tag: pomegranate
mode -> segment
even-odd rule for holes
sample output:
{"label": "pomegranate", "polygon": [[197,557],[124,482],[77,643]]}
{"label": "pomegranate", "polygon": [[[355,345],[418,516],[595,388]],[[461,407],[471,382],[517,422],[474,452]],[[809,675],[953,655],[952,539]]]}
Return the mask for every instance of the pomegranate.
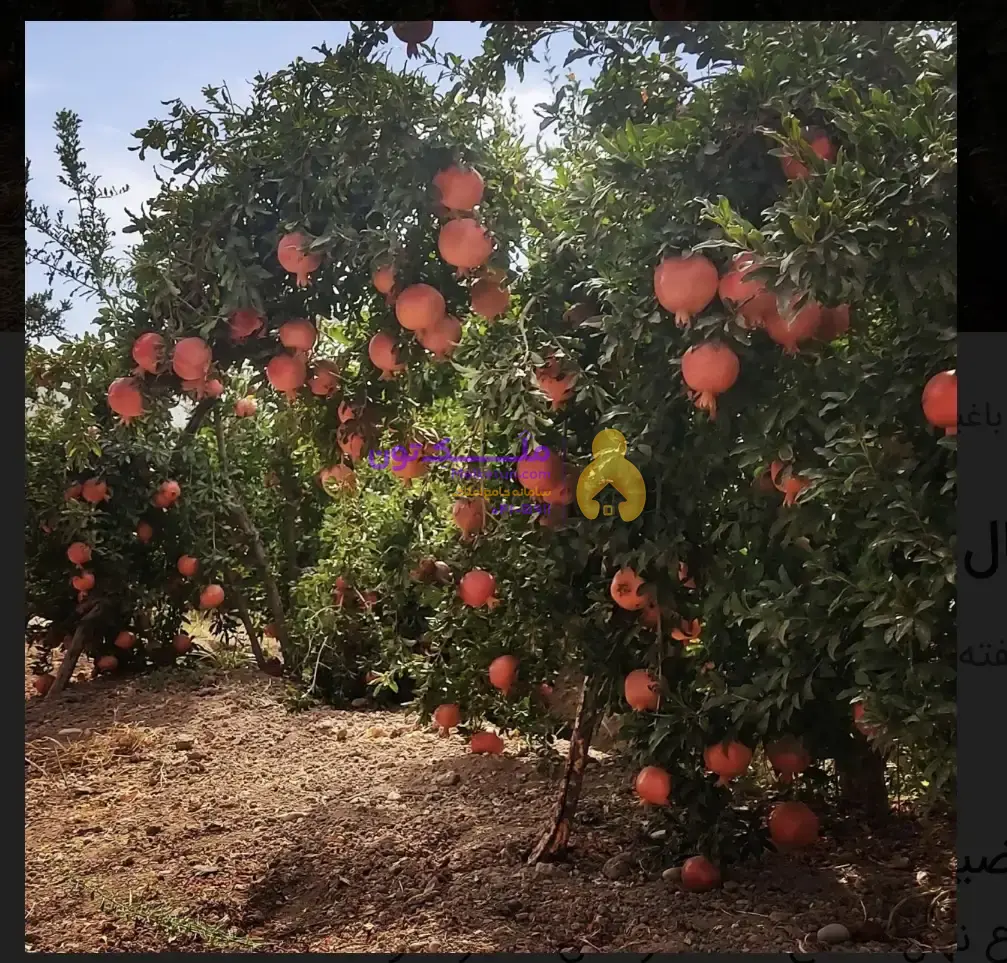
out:
{"label": "pomegranate", "polygon": [[666,258],[655,268],[654,279],[655,294],[661,306],[674,315],[677,326],[687,327],[693,317],[709,305],[717,293],[719,278],[716,266],[706,256],[693,254],[670,258]]}
{"label": "pomegranate", "polygon": [[124,650],[129,650],[135,645],[136,637],[134,633],[124,630],[117,635],[113,643],[115,647]]}
{"label": "pomegranate", "polygon": [[324,469],[320,473],[319,477],[323,488],[327,491],[331,488],[352,492],[356,491],[356,474],[350,467],[340,463]]}
{"label": "pomegranate", "polygon": [[406,369],[406,364],[400,364],[397,344],[392,336],[380,331],[371,338],[368,347],[368,355],[373,364],[381,370],[380,380],[391,380],[398,373]]}
{"label": "pomegranate", "polygon": [[442,704],[433,712],[433,720],[440,730],[442,735],[447,736],[450,729],[456,727],[461,722],[461,714],[458,706],[454,704]]}
{"label": "pomegranate", "polygon": [[[836,150],[825,133],[820,131],[808,132],[811,138],[810,145],[812,152],[822,159],[829,162],[834,161],[836,156]],[[788,180],[803,179],[807,178],[810,172],[807,166],[797,158],[792,156],[783,156],[780,161],[785,176]]]}
{"label": "pomegranate", "polygon": [[92,556],[92,551],[89,545],[79,541],[71,544],[67,550],[67,556],[71,563],[81,568],[90,561]]}
{"label": "pomegranate", "polygon": [[646,670],[638,669],[632,671],[626,676],[624,686],[625,697],[630,706],[636,711],[647,711],[657,709],[659,704],[658,684]]}
{"label": "pomegranate", "polygon": [[377,291],[382,294],[387,296],[391,294],[395,286],[395,274],[393,266],[388,264],[377,267],[372,274],[372,282]]}
{"label": "pomegranate", "polygon": [[67,489],[64,496],[67,501],[77,499],[81,497],[83,489],[83,487],[80,483],[76,483]]}
{"label": "pomegranate", "polygon": [[487,231],[472,218],[464,217],[450,220],[442,226],[438,239],[438,251],[445,262],[463,271],[474,269],[486,263],[493,251],[493,243]]}
{"label": "pomegranate", "polygon": [[234,406],[234,412],[237,417],[251,417],[255,415],[257,410],[257,403],[255,399],[251,397],[246,397],[238,400]]}
{"label": "pomegranate", "polygon": [[865,722],[866,710],[864,703],[858,702],[853,704],[852,712],[854,723],[858,730],[865,736],[869,738],[878,733],[879,727]]}
{"label": "pomegranate", "polygon": [[283,236],[278,243],[277,252],[278,261],[284,270],[296,276],[297,287],[306,287],[310,284],[309,275],[318,269],[321,263],[321,255],[316,253],[307,253],[306,249],[311,242],[311,238],[300,232],[295,232]]}
{"label": "pomegranate", "polygon": [[178,482],[173,480],[168,480],[160,484],[157,494],[161,498],[163,505],[158,507],[168,507],[176,502],[180,496],[181,492],[180,486]]}
{"label": "pomegranate", "polygon": [[471,299],[470,303],[472,312],[492,321],[508,312],[510,302],[510,292],[489,278],[481,278],[473,284],[470,293]]}
{"label": "pomegranate", "polygon": [[306,380],[306,366],[303,358],[297,355],[279,354],[270,360],[266,367],[266,376],[273,388],[284,393],[290,402],[296,399],[298,389],[304,385]]}
{"label": "pomegranate", "polygon": [[308,319],[297,319],[285,323],[278,329],[278,336],[281,343],[284,347],[293,351],[306,353],[311,351],[317,341],[317,329]]}
{"label": "pomegranate", "polygon": [[203,390],[206,396],[213,398],[218,398],[222,396],[224,392],[224,384],[218,379],[214,378],[205,382]]}
{"label": "pomegranate", "polygon": [[721,882],[721,875],[719,869],[704,856],[695,856],[686,860],[681,867],[681,882],[684,889],[693,892],[706,892],[719,886]]}
{"label": "pomegranate", "polygon": [[[821,322],[822,310],[820,305],[809,300],[790,321],[783,317],[775,306],[764,314],[762,326],[771,339],[782,346],[787,354],[798,354],[800,343],[814,338]],[[796,300],[796,296],[791,302],[791,307]]]}
{"label": "pomegranate", "polygon": [[519,459],[517,463],[516,476],[521,483],[532,495],[541,495],[563,481],[565,473],[562,461],[556,453],[550,452],[545,460],[538,459],[532,455]]}
{"label": "pomegranate", "polygon": [[119,663],[118,659],[115,655],[105,654],[95,660],[95,666],[98,671],[102,673],[112,673],[117,670]]}
{"label": "pomegranate", "polygon": [[172,358],[172,367],[175,374],[184,381],[193,381],[200,382],[206,379],[212,360],[212,349],[202,338],[190,337],[181,340],[175,346]]}
{"label": "pomegranate", "polygon": [[751,763],[753,753],[751,749],[739,742],[728,742],[715,744],[706,748],[704,752],[704,762],[707,770],[715,773],[720,777],[717,784],[723,786],[746,771]]}
{"label": "pomegranate", "polygon": [[947,435],[957,435],[957,380],[956,369],[951,369],[937,374],[930,378],[924,388],[922,395],[922,408],[927,421],[936,428],[943,428]]}
{"label": "pomegranate", "polygon": [[470,752],[477,754],[502,754],[504,750],[504,745],[503,741],[497,734],[485,731],[481,731],[473,734],[470,741]]}
{"label": "pomegranate", "polygon": [[777,301],[775,293],[768,290],[755,296],[741,305],[738,310],[744,321],[744,326],[749,329],[754,329],[764,327],[766,318],[777,311]]}
{"label": "pomegranate", "polygon": [[701,633],[701,623],[697,618],[690,621],[682,620],[679,626],[672,629],[670,635],[675,639],[686,644],[690,643],[698,639]]}
{"label": "pomegranate", "polygon": [[641,610],[640,622],[648,628],[654,629],[658,628],[661,611],[660,606],[656,600],[652,595],[647,595],[644,606]]}
{"label": "pomegranate", "polygon": [[362,456],[365,441],[361,433],[354,428],[354,422],[342,424],[337,432],[337,442],[341,451],[353,461],[358,461]]}
{"label": "pomegranate", "polygon": [[496,582],[493,575],[483,570],[476,568],[466,573],[460,580],[458,592],[464,604],[476,608],[486,605],[490,610],[500,603],[495,597]]}
{"label": "pomegranate", "polygon": [[199,566],[199,562],[196,558],[186,555],[182,555],[177,562],[177,569],[182,576],[191,578],[198,572]]}
{"label": "pomegranate", "polygon": [[173,641],[173,647],[175,652],[180,655],[186,654],[193,647],[193,641],[187,634],[180,634],[176,635]]}
{"label": "pomegranate", "polygon": [[339,383],[338,371],[332,362],[322,360],[315,363],[313,372],[307,385],[313,394],[320,397],[327,397],[331,395],[337,390]]}
{"label": "pomegranate", "polygon": [[768,826],[772,841],[777,847],[789,849],[803,848],[814,844],[818,839],[820,825],[818,818],[808,806],[801,802],[784,802],[774,806],[769,815]]}
{"label": "pomegranate", "polygon": [[643,801],[655,805],[668,805],[671,789],[671,777],[664,769],[654,766],[648,766],[640,771],[635,781],[635,790]]}
{"label": "pomegranate", "polygon": [[464,538],[470,538],[484,529],[485,525],[487,509],[487,502],[481,496],[471,498],[462,498],[455,501],[452,507],[452,519],[461,530]]}
{"label": "pomegranate", "polygon": [[460,342],[462,335],[462,324],[456,317],[445,315],[427,328],[416,332],[417,339],[424,348],[432,353],[437,360],[444,360],[451,355]]}
{"label": "pomegranate", "polygon": [[341,402],[337,410],[338,418],[341,424],[354,420],[358,415],[360,413],[355,413],[352,407],[345,402]]}
{"label": "pomegranate", "polygon": [[793,506],[801,492],[811,484],[792,471],[785,477],[785,465],[779,460],[772,462],[770,469],[771,480],[778,491],[784,494],[784,506],[789,507]]}
{"label": "pomegranate", "polygon": [[134,374],[148,373],[157,374],[164,364],[166,344],[163,337],[155,332],[146,332],[138,337],[132,346],[131,353],[133,359],[137,364]]}
{"label": "pomegranate", "polygon": [[275,624],[271,622],[266,624],[263,629],[263,635],[267,638],[276,639],[276,631]]}
{"label": "pomegranate", "polygon": [[552,411],[559,410],[571,394],[578,377],[576,372],[572,372],[562,375],[559,363],[556,359],[552,359],[543,367],[536,369],[535,376],[539,389],[550,399]]}
{"label": "pomegranate", "polygon": [[464,212],[470,212],[481,202],[484,192],[484,182],[479,172],[472,168],[452,165],[436,173],[433,182],[442,205],[449,210]]}
{"label": "pomegranate", "polygon": [[493,660],[489,667],[488,674],[490,683],[502,692],[505,696],[509,695],[517,678],[519,663],[518,659],[512,655],[502,655]]}
{"label": "pomegranate", "polygon": [[740,371],[740,362],[734,351],[724,343],[717,341],[711,341],[688,348],[681,361],[682,375],[697,408],[708,411],[711,419],[715,419],[717,411],[717,395],[722,394],[734,386]]}
{"label": "pomegranate", "polygon": [[56,680],[54,674],[49,673],[41,675],[37,675],[33,678],[32,683],[34,689],[39,696],[45,696],[49,691]]}
{"label": "pomegranate", "polygon": [[149,543],[154,534],[152,526],[147,521],[142,521],[137,525],[136,534],[139,541],[144,544]]}
{"label": "pomegranate", "polygon": [[258,333],[264,327],[264,318],[251,308],[244,308],[234,311],[229,320],[229,335],[234,342],[239,343]]}
{"label": "pomegranate", "polygon": [[805,771],[811,765],[811,757],[800,742],[792,736],[785,736],[766,747],[766,755],[781,782],[791,782],[795,776]]}
{"label": "pomegranate", "polygon": [[[417,458],[404,461],[400,466],[392,465],[392,470],[395,475],[408,486],[414,478],[420,477],[426,474],[428,470],[429,465],[418,457]],[[414,447],[411,445],[406,448]]]}
{"label": "pomegranate", "polygon": [[96,478],[93,478],[86,481],[82,486],[81,494],[84,500],[92,504],[97,504],[110,499],[110,492],[106,483]]}
{"label": "pomegranate", "polygon": [[418,56],[419,52],[419,44],[425,43],[431,36],[433,29],[433,20],[422,20],[420,21],[395,21],[392,28],[396,37],[407,44],[407,58]]}
{"label": "pomegranate", "polygon": [[630,611],[637,611],[643,608],[647,600],[647,596],[641,592],[643,581],[631,567],[624,566],[613,576],[610,586],[610,593],[612,598],[620,608]]}
{"label": "pomegranate", "polygon": [[686,588],[693,589],[697,587],[694,579],[690,576],[687,564],[681,561],[678,564],[678,579]]}
{"label": "pomegranate", "polygon": [[816,339],[827,342],[833,341],[847,333],[850,326],[850,307],[846,303],[832,308],[822,308],[820,326],[815,335]]}
{"label": "pomegranate", "polygon": [[199,605],[201,609],[211,609],[219,607],[223,602],[225,597],[223,588],[217,584],[210,584],[201,591],[199,599]]}
{"label": "pomegranate", "polygon": [[96,581],[93,573],[87,570],[83,570],[77,575],[71,578],[71,585],[78,593],[78,600],[82,600],[87,593],[93,589]]}
{"label": "pomegranate", "polygon": [[395,307],[396,317],[402,327],[412,331],[419,331],[429,328],[446,314],[446,305],[442,294],[430,285],[419,283],[405,288],[396,300]]}
{"label": "pomegranate", "polygon": [[745,275],[758,267],[754,255],[748,252],[743,252],[734,257],[730,270],[720,280],[718,286],[718,295],[723,302],[736,307],[743,305],[765,291],[765,285],[762,281],[755,279],[746,279]]}

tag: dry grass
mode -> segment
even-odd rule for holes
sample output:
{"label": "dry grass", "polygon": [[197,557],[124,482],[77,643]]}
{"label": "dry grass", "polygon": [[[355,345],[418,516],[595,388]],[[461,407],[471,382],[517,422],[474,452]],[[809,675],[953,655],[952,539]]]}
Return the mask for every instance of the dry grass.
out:
{"label": "dry grass", "polygon": [[28,778],[59,779],[66,785],[68,773],[76,775],[107,769],[117,757],[134,757],[159,743],[157,731],[147,727],[116,722],[109,728],[95,732],[88,730],[69,733],[63,738],[45,737],[25,742],[25,760]]}

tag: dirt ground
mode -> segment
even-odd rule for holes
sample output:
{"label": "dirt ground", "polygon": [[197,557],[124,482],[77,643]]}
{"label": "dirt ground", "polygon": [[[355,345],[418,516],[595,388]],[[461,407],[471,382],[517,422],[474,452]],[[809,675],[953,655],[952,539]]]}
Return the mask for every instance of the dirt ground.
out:
{"label": "dirt ground", "polygon": [[472,756],[458,737],[439,738],[400,712],[312,710],[293,715],[283,707],[283,682],[247,670],[203,670],[129,680],[77,681],[54,706],[33,696],[25,702],[25,945],[31,952],[196,951],[301,952],[680,951],[821,952],[818,928],[840,922],[853,935],[832,949],[845,952],[946,948],[954,941],[953,826],[898,818],[882,840],[854,826],[824,822],[824,839],[814,851],[785,858],[774,854],[728,873],[725,888],[703,895],[686,893],[662,874],[660,845],[645,833],[630,773],[608,758],[591,763],[569,866],[529,869],[522,860],[550,814],[556,782],[542,761],[510,742],[502,757]]}

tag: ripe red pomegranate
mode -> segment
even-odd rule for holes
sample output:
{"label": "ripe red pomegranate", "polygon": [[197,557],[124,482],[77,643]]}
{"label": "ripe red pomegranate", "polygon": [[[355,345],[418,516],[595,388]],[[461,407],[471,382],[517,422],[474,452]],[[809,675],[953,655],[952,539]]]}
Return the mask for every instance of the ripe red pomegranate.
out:
{"label": "ripe red pomegranate", "polygon": [[442,226],[438,239],[438,250],[445,262],[463,271],[472,270],[486,263],[492,253],[493,243],[487,231],[478,222],[471,218],[464,217],[450,220]]}
{"label": "ripe red pomegranate", "polygon": [[[764,314],[762,326],[771,339],[782,346],[787,354],[794,355],[798,353],[800,343],[814,338],[821,322],[822,312],[821,306],[817,302],[809,301],[789,320],[783,317],[775,306]],[[796,300],[796,296],[791,303],[792,307]]]}
{"label": "ripe red pomegranate", "polygon": [[619,607],[629,611],[636,611],[642,609],[646,603],[647,597],[641,590],[644,580],[638,576],[632,568],[624,566],[613,576],[610,586],[610,595]]}
{"label": "ripe red pomegranate", "polygon": [[426,284],[418,283],[405,288],[398,297],[395,304],[396,317],[402,327],[412,331],[419,331],[429,328],[443,317],[446,312],[445,300],[438,290]]}
{"label": "ripe red pomegranate", "polygon": [[398,373],[406,369],[406,365],[399,362],[398,347],[393,337],[385,332],[378,332],[371,338],[368,347],[368,355],[373,364],[381,370],[380,380],[391,380]]}
{"label": "ripe red pomegranate", "polygon": [[692,347],[686,351],[681,361],[682,375],[697,408],[708,411],[712,420],[717,417],[717,396],[724,393],[734,385],[740,372],[740,362],[735,352],[727,345],[718,341],[709,341]]}
{"label": "ripe red pomegranate", "polygon": [[638,669],[632,671],[626,676],[624,686],[625,697],[630,706],[636,711],[648,711],[657,709],[659,702],[658,684],[646,670]]}
{"label": "ripe red pomegranate", "polygon": [[924,388],[922,395],[922,408],[927,421],[934,427],[943,429],[947,435],[957,435],[957,380],[956,369],[951,369],[937,374],[930,378]]}
{"label": "ripe red pomegranate", "polygon": [[443,360],[449,357],[461,341],[462,333],[462,324],[457,318],[450,315],[445,315],[427,328],[416,332],[416,336],[421,346],[432,353],[437,360]]}
{"label": "ripe red pomegranate", "polygon": [[123,650],[129,650],[135,645],[136,637],[134,633],[124,630],[117,635],[113,643],[116,648]]}
{"label": "ripe red pomegranate", "polygon": [[772,841],[780,848],[795,849],[807,847],[817,842],[820,826],[818,818],[808,806],[801,802],[784,802],[773,807],[768,818],[768,827]]}
{"label": "ripe red pomegranate", "polygon": [[448,210],[463,212],[470,212],[482,201],[484,190],[483,178],[475,169],[456,165],[452,165],[436,173],[433,182],[441,203]]}
{"label": "ripe red pomegranate", "polygon": [[701,624],[699,619],[694,619],[690,621],[682,620],[679,625],[671,630],[671,637],[685,644],[688,644],[698,639],[701,633]]}
{"label": "ripe red pomegranate", "polygon": [[470,607],[478,608],[485,605],[492,610],[500,602],[494,596],[496,585],[495,579],[493,575],[481,569],[472,569],[463,576],[459,583],[458,593],[463,602]]}
{"label": "ripe red pomegranate", "polygon": [[87,570],[84,570],[77,575],[71,578],[71,585],[78,593],[78,601],[82,600],[94,587],[96,579],[93,573]]}
{"label": "ripe red pomegranate", "polygon": [[67,489],[64,496],[67,501],[77,499],[81,497],[83,489],[83,487],[80,483],[76,483]]}
{"label": "ripe red pomegranate", "polygon": [[491,684],[506,696],[510,694],[517,677],[519,665],[518,659],[512,655],[502,655],[493,660],[489,666],[488,675]]}
{"label": "ripe red pomegranate", "polygon": [[309,389],[316,397],[328,397],[336,391],[339,385],[339,377],[337,368],[332,362],[321,360],[315,362],[314,369],[308,383]]}
{"label": "ripe red pomegranate", "polygon": [[317,329],[308,319],[297,319],[285,323],[278,329],[278,336],[281,343],[284,347],[296,352],[302,352],[306,353],[311,351],[317,339]]}
{"label": "ripe red pomegranate", "polygon": [[104,654],[95,660],[95,666],[99,673],[112,673],[117,670],[119,663],[117,656],[109,654]]}
{"label": "ripe red pomegranate", "polygon": [[746,279],[746,275],[758,267],[754,255],[748,252],[743,252],[735,256],[730,269],[720,280],[718,286],[718,295],[722,301],[737,308],[761,294],[765,291],[765,285],[762,281],[752,278]]}
{"label": "ripe red pomegranate", "polygon": [[165,359],[165,340],[161,335],[155,332],[146,332],[138,337],[133,344],[131,351],[132,358],[137,364],[134,374],[148,373],[156,374],[161,370]]}
{"label": "ripe red pomegranate", "polygon": [[191,638],[187,635],[179,633],[173,640],[173,647],[176,653],[180,655],[184,655],[192,648],[193,642]]}
{"label": "ripe red pomegranate", "polygon": [[339,463],[322,470],[319,476],[323,489],[332,488],[352,492],[356,491],[356,474],[349,466]]}
{"label": "ripe red pomegranate", "polygon": [[345,402],[341,402],[337,410],[338,418],[342,425],[359,417],[360,412],[355,412],[351,406]]}
{"label": "ripe red pomegranate", "polygon": [[180,496],[181,490],[179,483],[173,480],[168,480],[160,484],[157,493],[164,504],[160,507],[168,507],[176,502]]}
{"label": "ripe red pomegranate", "polygon": [[[828,162],[834,161],[837,153],[836,149],[824,132],[819,131],[809,132],[811,151],[822,159]],[[788,180],[803,179],[807,178],[810,174],[808,167],[797,158],[789,155],[781,158],[781,164],[784,174]]]}
{"label": "ripe red pomegranate", "polygon": [[648,766],[640,771],[635,781],[635,790],[642,800],[653,805],[668,805],[671,789],[671,777],[664,769],[654,766]]}
{"label": "ripe red pomegranate", "polygon": [[503,741],[497,734],[485,731],[481,731],[473,734],[470,741],[470,752],[477,754],[502,754],[504,750],[504,745]]}
{"label": "ripe red pomegranate", "polygon": [[695,856],[686,860],[681,867],[681,882],[684,889],[693,892],[705,892],[713,889],[720,885],[721,879],[720,871],[716,866],[703,856]]}
{"label": "ripe red pomegranate", "polygon": [[770,465],[770,477],[775,487],[785,495],[783,505],[790,508],[795,504],[797,498],[803,490],[809,486],[810,482],[802,478],[795,472],[791,471],[789,477],[785,477],[784,464],[777,460]]}
{"label": "ripe red pomegranate", "polygon": [[471,498],[462,498],[455,501],[452,507],[452,519],[463,533],[463,538],[470,538],[484,529],[486,518],[487,502],[481,496]]}
{"label": "ripe red pomegranate", "polygon": [[318,269],[321,263],[321,255],[316,253],[307,253],[306,249],[313,240],[299,231],[286,235],[280,239],[277,249],[277,258],[282,268],[287,272],[295,275],[297,287],[307,287],[310,282],[309,275]]}
{"label": "ripe red pomegranate", "polygon": [[234,412],[237,417],[252,417],[256,414],[257,408],[257,403],[255,399],[251,397],[246,397],[238,400],[234,406]]}
{"label": "ripe red pomegranate", "polygon": [[337,442],[342,452],[354,462],[359,460],[362,456],[365,441],[363,436],[354,426],[356,422],[349,422],[340,426],[337,432]]}
{"label": "ripe red pomegranate", "polygon": [[186,555],[181,555],[177,562],[177,568],[180,574],[185,577],[191,577],[195,576],[199,568],[199,562],[196,558]]}
{"label": "ripe red pomegranate", "polygon": [[45,696],[49,691],[56,680],[54,674],[47,673],[42,675],[38,675],[33,678],[32,683],[34,689],[39,696]]}
{"label": "ripe red pomegranate", "polygon": [[210,584],[204,588],[200,594],[199,603],[201,609],[210,609],[218,607],[223,603],[225,595],[222,587],[217,584]]}
{"label": "ripe red pomegranate", "polygon": [[266,376],[273,388],[284,393],[290,402],[296,399],[298,389],[304,385],[306,380],[306,366],[303,358],[298,355],[280,354],[271,359],[266,367]]}
{"label": "ripe red pomegranate", "polygon": [[431,36],[433,29],[433,20],[422,20],[420,21],[398,21],[394,23],[392,28],[396,37],[407,44],[407,58],[419,56],[419,44],[425,43]]}
{"label": "ripe red pomegranate", "polygon": [[396,281],[394,267],[389,264],[378,266],[372,273],[372,283],[378,292],[387,296],[391,294],[395,286]]}
{"label": "ripe red pomegranate", "polygon": [[443,736],[447,736],[450,729],[456,727],[461,722],[461,714],[458,706],[454,704],[442,704],[433,712],[433,720],[440,730]]}
{"label": "ripe red pomegranate", "polygon": [[92,504],[97,504],[110,499],[110,492],[106,483],[98,479],[94,478],[86,481],[82,486],[81,494],[84,500]]}
{"label": "ripe red pomegranate", "polygon": [[697,587],[694,579],[689,574],[688,565],[684,562],[680,561],[678,565],[678,579],[686,588],[693,589]]}
{"label": "ripe red pomegranate", "polygon": [[744,773],[748,768],[751,762],[753,753],[751,749],[739,742],[729,742],[724,744],[718,743],[707,747],[704,753],[704,762],[707,770],[715,773],[720,777],[717,784],[721,786],[726,785],[733,779]]}
{"label": "ripe red pomegranate", "polygon": [[[405,461],[401,466],[392,465],[392,471],[406,486],[410,485],[413,479],[425,475],[428,471],[428,463],[418,459]],[[412,446],[404,446],[408,449]]]}
{"label": "ripe red pomegranate", "polygon": [[200,382],[206,379],[212,360],[212,349],[202,338],[190,337],[181,340],[175,346],[172,358],[172,367],[175,374],[184,381],[191,381]]}
{"label": "ripe red pomegranate", "polygon": [[546,492],[561,484],[565,476],[564,466],[560,457],[554,452],[550,452],[546,460],[538,460],[531,456],[521,459],[517,462],[516,475],[521,484],[533,495],[541,495]]}
{"label": "ripe red pomegranate", "polygon": [[239,343],[258,333],[264,327],[264,318],[251,308],[244,308],[234,311],[229,320],[229,335],[234,342]]}
{"label": "ripe red pomegranate", "polygon": [[470,292],[471,299],[470,303],[472,312],[492,321],[508,312],[510,302],[510,294],[508,290],[500,286],[494,281],[488,278],[481,278],[474,283]]}
{"label": "ripe red pomegranate", "polygon": [[92,556],[92,551],[89,545],[85,543],[77,541],[72,543],[67,550],[67,557],[75,566],[82,567],[90,561]]}
{"label": "ripe red pomegranate", "polygon": [[151,525],[147,521],[142,521],[137,525],[136,534],[139,541],[144,544],[148,543],[152,538],[154,533]]}
{"label": "ripe red pomegranate", "polygon": [[810,755],[800,742],[794,736],[785,736],[766,746],[766,755],[781,782],[791,782],[795,776],[805,771],[812,764]]}
{"label": "ripe red pomegranate", "polygon": [[709,305],[717,293],[719,278],[716,266],[704,255],[694,255],[665,258],[655,269],[654,278],[655,295],[661,306],[674,315],[678,326],[687,327],[693,317]]}
{"label": "ripe red pomegranate", "polygon": [[578,378],[577,373],[572,371],[562,374],[559,362],[555,359],[551,359],[546,365],[535,370],[535,377],[538,387],[550,400],[552,410],[559,410],[572,393],[575,384]]}

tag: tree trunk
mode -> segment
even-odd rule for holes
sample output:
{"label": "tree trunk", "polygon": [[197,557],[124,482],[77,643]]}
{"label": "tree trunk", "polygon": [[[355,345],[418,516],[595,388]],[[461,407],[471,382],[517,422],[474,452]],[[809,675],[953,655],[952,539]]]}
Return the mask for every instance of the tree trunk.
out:
{"label": "tree trunk", "polygon": [[229,595],[233,600],[241,621],[248,637],[253,655],[257,666],[262,671],[266,671],[266,661],[256,629],[246,602],[238,588],[236,580],[229,570],[225,575]]}
{"label": "tree trunk", "polygon": [[560,793],[550,827],[532,851],[527,863],[549,862],[561,859],[566,855],[572,824],[582,787],[585,769],[588,761],[591,742],[600,719],[600,712],[597,702],[597,690],[590,677],[585,677],[582,687],[581,695],[570,743],[568,757]]}
{"label": "tree trunk", "polygon": [[45,699],[54,699],[67,685],[73,673],[90,634],[91,625],[101,612],[100,606],[95,606],[79,623],[62,660],[54,682],[46,695]]}
{"label": "tree trunk", "polygon": [[853,747],[849,753],[835,760],[840,781],[840,793],[842,801],[847,805],[863,811],[870,819],[879,819],[889,815],[889,807],[885,758],[874,750],[864,735],[857,731],[854,735]]}

